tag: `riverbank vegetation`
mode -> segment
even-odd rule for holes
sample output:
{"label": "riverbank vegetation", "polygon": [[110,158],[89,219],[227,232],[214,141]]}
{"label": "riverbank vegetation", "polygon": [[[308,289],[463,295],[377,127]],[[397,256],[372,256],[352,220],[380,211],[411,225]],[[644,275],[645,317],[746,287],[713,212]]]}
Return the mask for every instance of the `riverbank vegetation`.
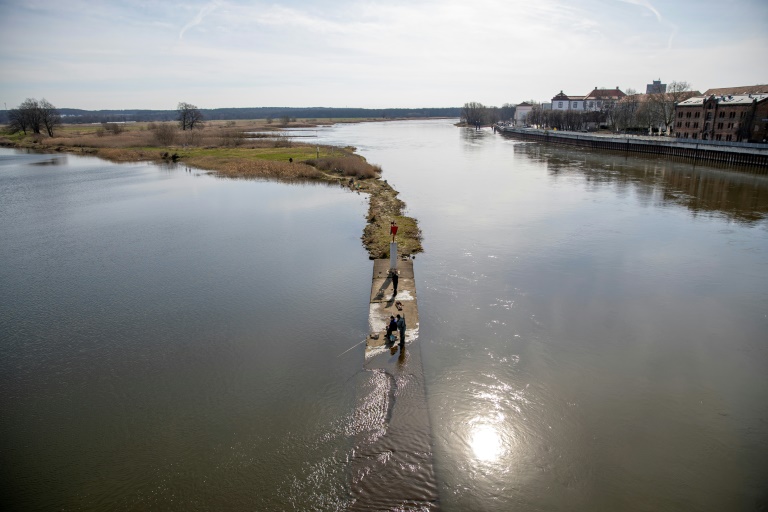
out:
{"label": "riverbank vegetation", "polygon": [[[390,222],[395,221],[399,227],[397,238],[400,254],[422,253],[421,234],[416,220],[405,215],[405,204],[397,197],[398,193],[382,177],[382,168],[368,162],[353,149],[297,142],[267,120],[229,121],[207,121],[204,128],[180,130],[177,123],[105,123],[90,125],[60,125],[53,137],[41,133],[5,132],[0,138],[1,145],[44,152],[61,152],[96,156],[117,162],[147,161],[158,162],[173,162],[215,172],[231,178],[266,179],[289,182],[310,181],[331,183],[370,195],[367,222],[362,239],[371,259],[389,257]],[[311,126],[311,121],[296,120],[290,125]]]}

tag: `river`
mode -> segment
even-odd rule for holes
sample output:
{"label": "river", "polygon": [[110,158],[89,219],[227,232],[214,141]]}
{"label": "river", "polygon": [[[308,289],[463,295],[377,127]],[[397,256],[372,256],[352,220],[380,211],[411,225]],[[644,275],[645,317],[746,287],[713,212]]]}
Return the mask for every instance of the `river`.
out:
{"label": "river", "polygon": [[[665,160],[521,142],[439,120],[337,125],[316,130],[317,142],[355,146],[371,162],[380,165],[423,228],[425,252],[414,261],[421,322],[417,344],[424,371],[439,507],[444,510],[750,510],[768,506],[768,345],[768,180],[765,176]],[[3,149],[0,155],[0,339],[0,381],[3,502],[40,510],[198,510],[345,509],[356,499],[349,469],[365,435],[380,427],[375,376],[363,368],[362,347],[345,352],[365,337],[371,268],[359,240],[365,220],[365,197],[334,187],[220,179],[195,170],[140,164],[113,165],[93,158],[23,154]],[[434,504],[414,502],[403,508],[426,509]]]}

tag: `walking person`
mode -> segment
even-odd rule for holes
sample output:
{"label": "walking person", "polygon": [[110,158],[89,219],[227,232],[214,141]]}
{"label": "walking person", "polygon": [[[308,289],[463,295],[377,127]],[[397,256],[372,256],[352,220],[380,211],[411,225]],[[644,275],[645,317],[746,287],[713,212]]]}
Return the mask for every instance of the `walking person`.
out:
{"label": "walking person", "polygon": [[397,294],[398,283],[399,277],[397,271],[393,271],[391,278],[392,279],[393,287],[393,299]]}
{"label": "walking person", "polygon": [[402,317],[398,313],[396,323],[399,333],[399,345],[401,349],[404,349],[405,343],[405,333],[406,327],[405,314]]}

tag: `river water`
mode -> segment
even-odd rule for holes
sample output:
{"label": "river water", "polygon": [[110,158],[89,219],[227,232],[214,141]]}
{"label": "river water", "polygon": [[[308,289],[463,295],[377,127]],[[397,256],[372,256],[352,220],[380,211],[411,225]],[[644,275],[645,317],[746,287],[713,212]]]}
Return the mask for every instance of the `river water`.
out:
{"label": "river water", "polygon": [[[768,180],[765,176],[664,160],[518,142],[487,131],[457,128],[449,120],[336,125],[316,130],[317,142],[352,146],[383,170],[421,224],[426,252],[415,260],[420,319],[418,349],[423,367],[439,505],[442,510],[760,510],[768,505],[768,207]],[[220,179],[181,167],[163,168],[145,164],[116,165],[89,158],[21,154],[3,149],[0,153],[0,383],[3,502],[34,510],[229,510],[344,509],[358,500],[351,468],[362,445],[382,427],[379,376],[364,369],[362,346],[347,351],[365,337],[371,266],[358,241],[364,224],[365,198],[334,187]],[[435,504],[412,502],[402,508],[431,508]]]}

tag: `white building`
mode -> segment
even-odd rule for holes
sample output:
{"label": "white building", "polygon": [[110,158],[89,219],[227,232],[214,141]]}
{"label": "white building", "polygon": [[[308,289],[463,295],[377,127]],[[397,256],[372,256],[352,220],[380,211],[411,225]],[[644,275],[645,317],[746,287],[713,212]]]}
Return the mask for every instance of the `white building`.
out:
{"label": "white building", "polygon": [[524,102],[517,105],[516,108],[514,120],[516,125],[522,125],[526,124],[526,118],[534,106],[528,102]]}
{"label": "white building", "polygon": [[559,94],[552,98],[551,107],[553,111],[577,111],[579,112],[584,111],[584,104],[585,96],[579,96],[565,95],[561,89]]}

